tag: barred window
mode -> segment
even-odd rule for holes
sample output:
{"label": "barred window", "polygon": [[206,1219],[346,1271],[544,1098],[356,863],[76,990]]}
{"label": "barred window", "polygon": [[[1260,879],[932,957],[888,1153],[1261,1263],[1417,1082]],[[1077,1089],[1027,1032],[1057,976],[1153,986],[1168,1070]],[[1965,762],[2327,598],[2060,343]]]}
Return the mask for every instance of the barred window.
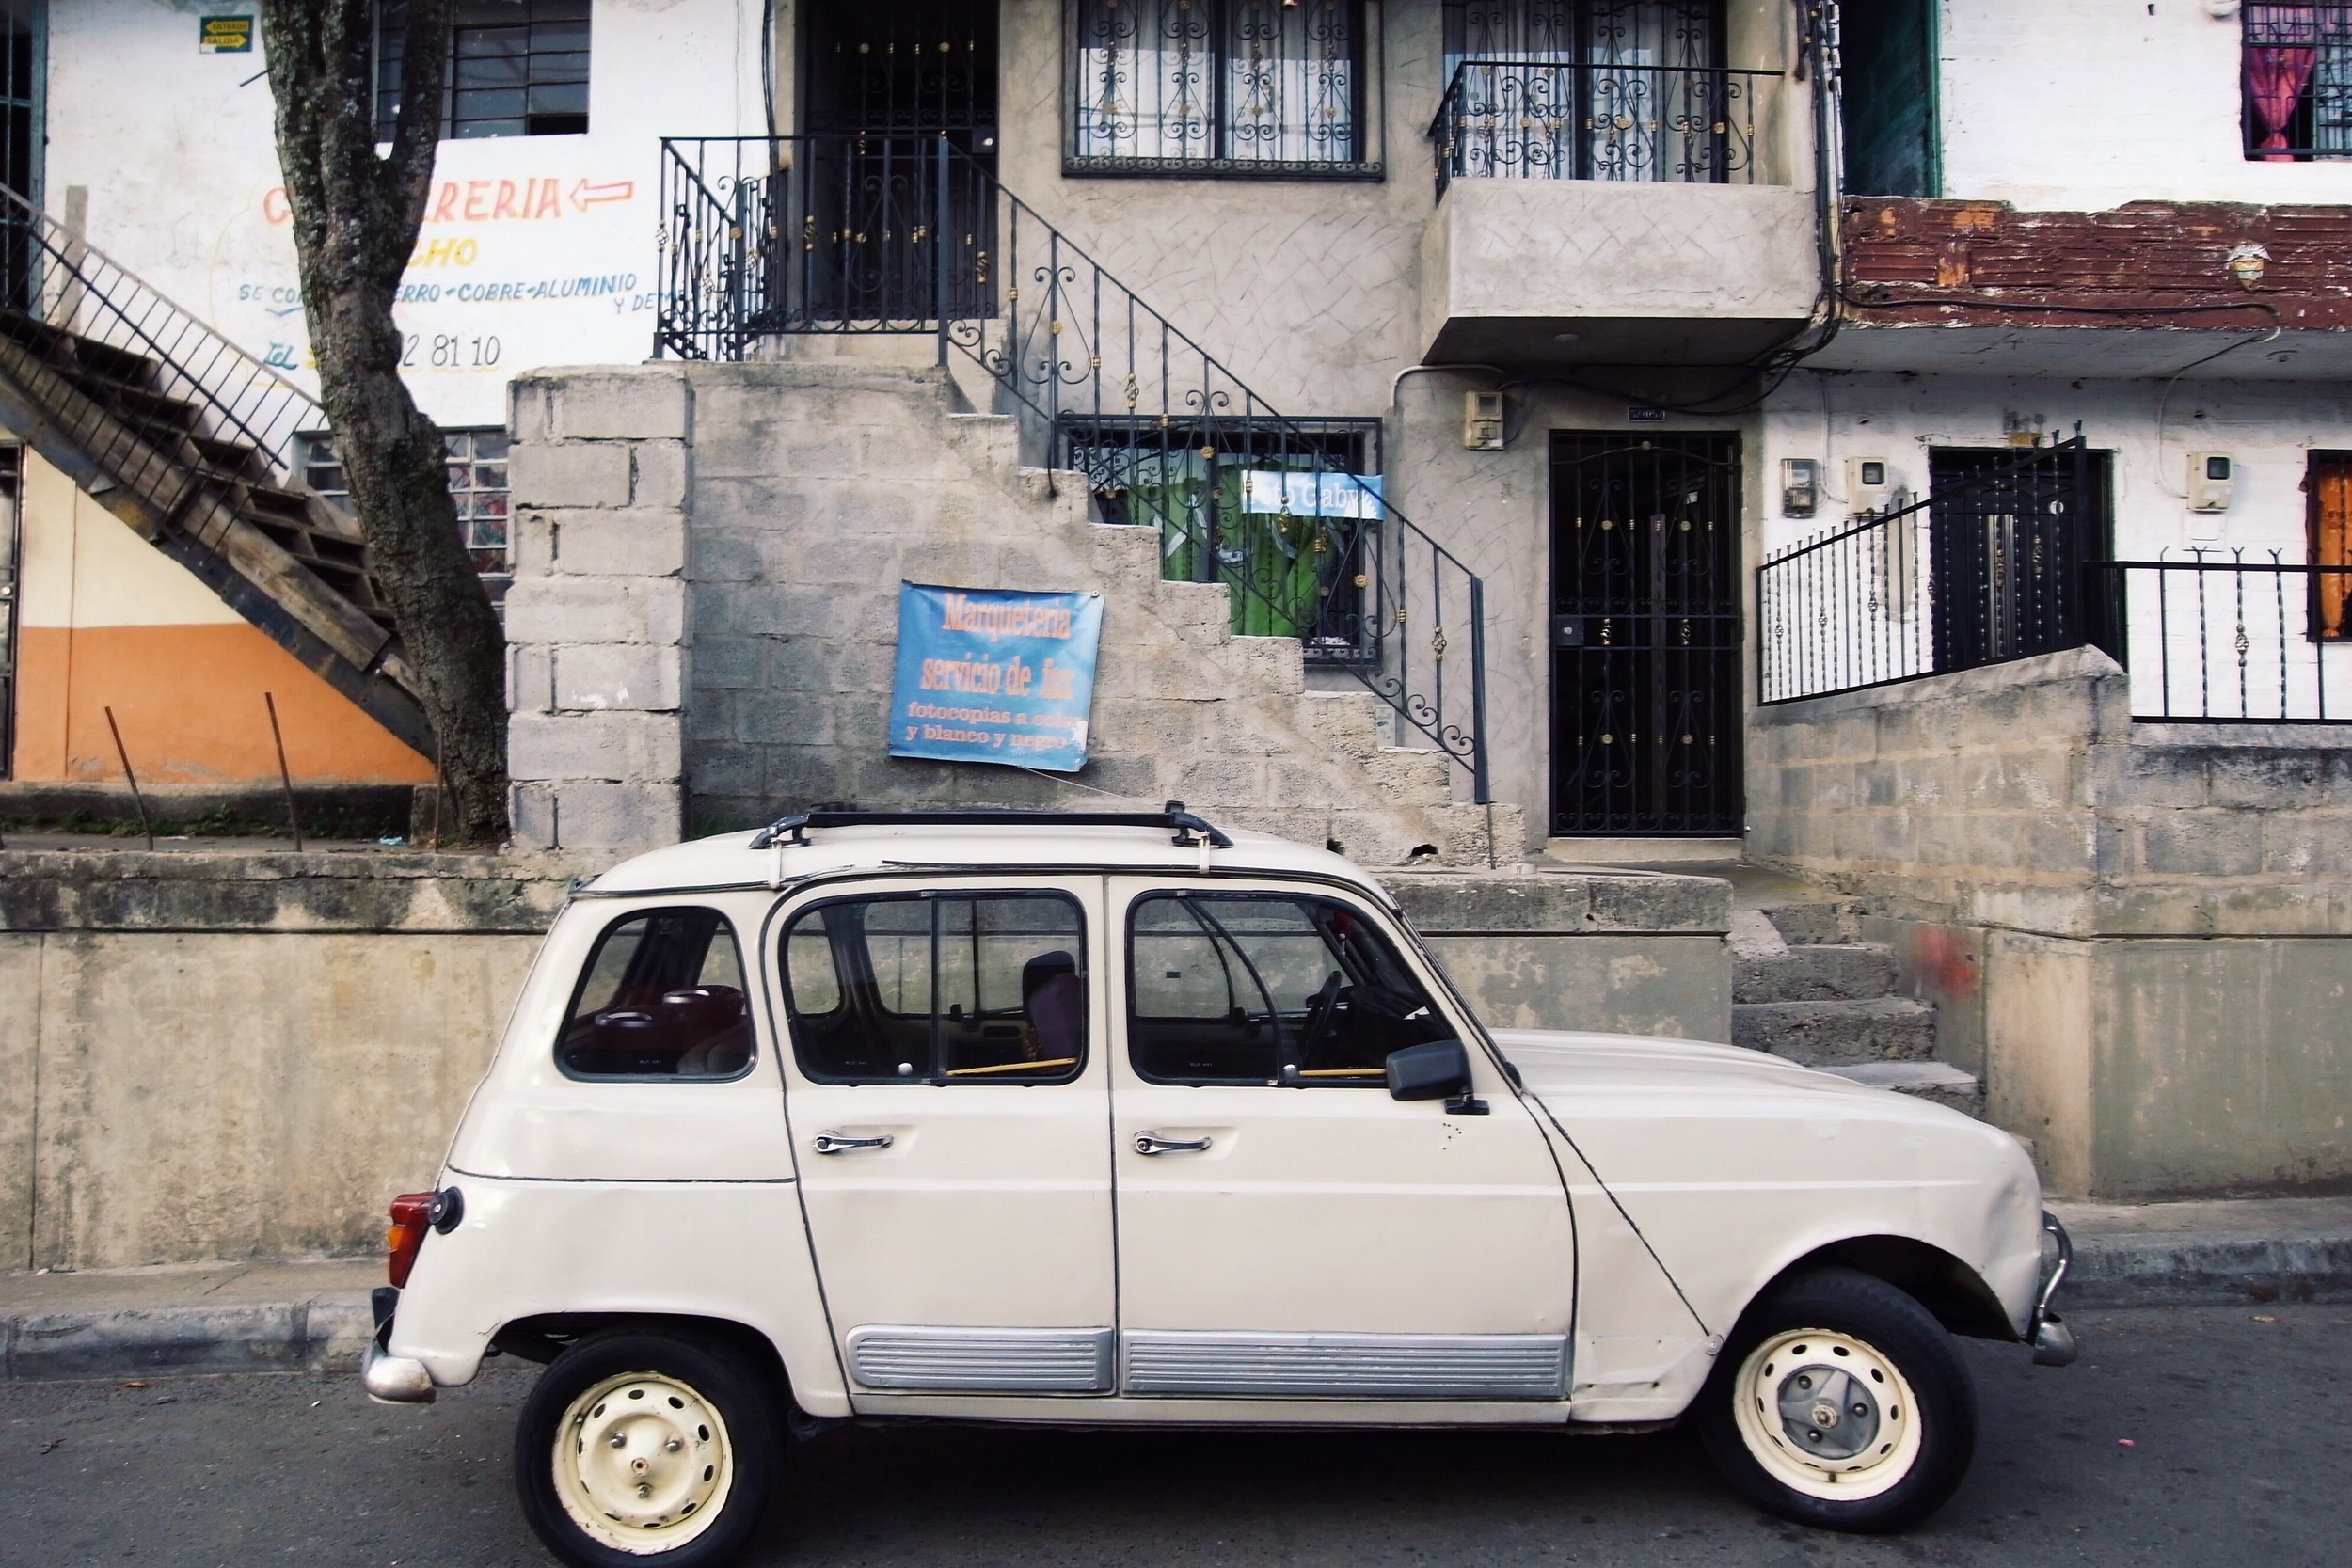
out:
{"label": "barred window", "polygon": [[[508,435],[502,427],[446,429],[443,434],[448,465],[447,476],[459,527],[474,568],[483,578],[494,602],[501,600],[511,578],[509,542]],[[308,433],[299,437],[300,476],[309,488],[340,504],[348,505],[348,482],[329,433]]]}
{"label": "barred window", "polygon": [[1164,578],[1230,584],[1231,630],[1236,635],[1298,637],[1312,664],[1361,664],[1380,657],[1379,617],[1367,611],[1369,586],[1379,572],[1383,538],[1378,421],[1357,420],[1216,420],[1185,425],[1149,417],[1065,420],[1062,431],[1062,466],[1088,474],[1104,521],[1159,530]]}
{"label": "barred window", "polygon": [[2251,0],[2243,7],[2242,92],[2245,156],[2251,161],[2289,161],[2352,156],[2352,3],[2280,4]]}
{"label": "barred window", "polygon": [[1444,95],[1438,132],[1441,167],[1446,176],[1717,182],[1754,176],[1754,72],[1723,68],[1724,0],[1447,0],[1443,10]]}
{"label": "barred window", "polygon": [[1378,166],[1363,0],[1073,0],[1069,172],[1377,177]]}
{"label": "barred window", "polygon": [[[453,7],[440,135],[445,139],[580,134],[587,131],[590,51],[590,0],[457,0]],[[405,0],[380,0],[377,33],[377,136],[389,140],[398,111],[406,23]]]}

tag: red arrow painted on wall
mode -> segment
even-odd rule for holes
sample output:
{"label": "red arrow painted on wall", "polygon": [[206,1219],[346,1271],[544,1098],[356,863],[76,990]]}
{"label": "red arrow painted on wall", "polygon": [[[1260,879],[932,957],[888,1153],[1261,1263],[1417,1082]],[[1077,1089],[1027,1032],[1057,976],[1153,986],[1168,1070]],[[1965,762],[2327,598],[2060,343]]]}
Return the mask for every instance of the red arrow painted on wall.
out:
{"label": "red arrow painted on wall", "polygon": [[634,181],[623,181],[594,183],[582,179],[577,182],[570,194],[570,198],[576,211],[584,211],[589,205],[606,202],[629,200],[633,198]]}

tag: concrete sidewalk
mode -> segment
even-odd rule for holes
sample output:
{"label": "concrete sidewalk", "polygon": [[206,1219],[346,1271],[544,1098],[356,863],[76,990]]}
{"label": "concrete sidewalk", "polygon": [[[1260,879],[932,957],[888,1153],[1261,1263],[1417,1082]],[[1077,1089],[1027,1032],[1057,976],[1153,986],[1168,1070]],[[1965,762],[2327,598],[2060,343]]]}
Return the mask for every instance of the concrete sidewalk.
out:
{"label": "concrete sidewalk", "polygon": [[[69,1274],[0,1274],[0,1378],[45,1380],[227,1371],[353,1371],[370,1332],[369,1291],[385,1278],[380,1259],[262,1265],[214,1264]],[[2075,1265],[2058,1299],[2058,1308],[2352,1299],[2352,1197],[2223,1200],[2139,1205],[2051,1202],[2075,1243]]]}
{"label": "concrete sidewalk", "polygon": [[382,1259],[275,1264],[197,1264],[115,1271],[0,1275],[0,1376],[9,1380],[122,1377],[175,1372],[353,1370],[372,1331],[369,1291],[386,1278]]}

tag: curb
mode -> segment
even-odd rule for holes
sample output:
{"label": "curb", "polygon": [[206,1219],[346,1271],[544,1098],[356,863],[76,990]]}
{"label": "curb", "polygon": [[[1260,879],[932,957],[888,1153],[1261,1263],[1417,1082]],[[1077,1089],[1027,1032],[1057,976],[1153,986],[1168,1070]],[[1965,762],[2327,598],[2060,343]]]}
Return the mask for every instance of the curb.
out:
{"label": "curb", "polygon": [[2352,1300],[2352,1230],[2288,1235],[2217,1232],[2090,1234],[2074,1238],[2074,1265],[2058,1293],[2057,1308]]}
{"label": "curb", "polygon": [[167,1306],[92,1311],[27,1313],[0,1320],[0,1377],[9,1381],[46,1381],[162,1373],[276,1372],[356,1372],[361,1352],[373,1332],[368,1301],[332,1296],[298,1302],[200,1306]]}

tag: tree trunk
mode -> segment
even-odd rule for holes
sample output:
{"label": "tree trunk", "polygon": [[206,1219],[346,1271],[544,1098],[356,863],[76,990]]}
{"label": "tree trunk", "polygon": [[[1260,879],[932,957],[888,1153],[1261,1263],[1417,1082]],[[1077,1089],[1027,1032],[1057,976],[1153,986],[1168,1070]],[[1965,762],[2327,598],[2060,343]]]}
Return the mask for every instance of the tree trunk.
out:
{"label": "tree trunk", "polygon": [[407,0],[400,112],[389,156],[376,151],[373,0],[261,0],[261,20],[302,294],[321,390],[359,528],[436,737],[457,839],[471,844],[498,843],[507,835],[503,638],[496,615],[464,546],[448,489],[442,435],[420,411],[398,372],[403,344],[391,309],[425,210],[440,126],[451,0]]}

